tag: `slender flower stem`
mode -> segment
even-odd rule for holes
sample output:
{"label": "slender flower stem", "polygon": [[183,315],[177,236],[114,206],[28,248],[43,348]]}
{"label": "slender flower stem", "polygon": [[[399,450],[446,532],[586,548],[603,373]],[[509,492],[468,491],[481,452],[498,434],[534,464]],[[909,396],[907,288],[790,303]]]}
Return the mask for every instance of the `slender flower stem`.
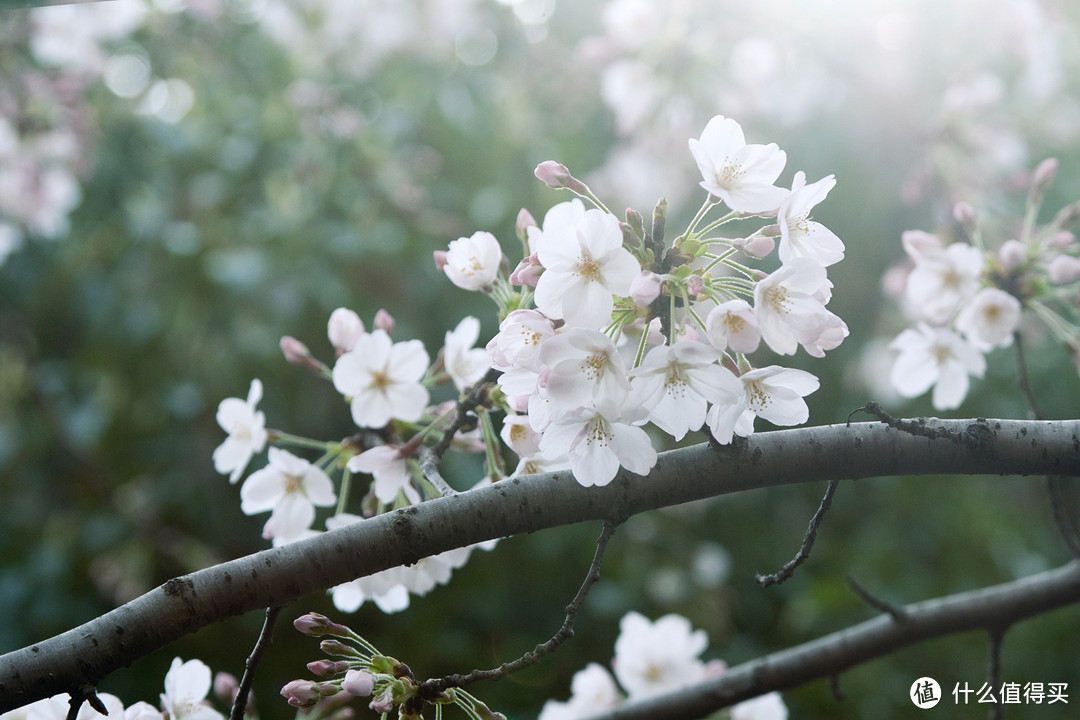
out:
{"label": "slender flower stem", "polygon": [[267,432],[269,441],[295,446],[321,450],[325,452],[332,452],[332,447],[335,443],[316,440],[295,435],[282,431],[270,428]]}
{"label": "slender flower stem", "polygon": [[689,238],[693,237],[696,226],[704,217],[712,206],[716,203],[711,195],[707,195],[706,199],[693,218],[687,228],[684,234],[685,237]]}
{"label": "slender flower stem", "polygon": [[338,502],[335,511],[335,515],[339,515],[345,512],[350,494],[352,473],[347,466],[343,469],[341,485],[338,496]]}
{"label": "slender flower stem", "polygon": [[633,368],[639,367],[643,358],[648,336],[649,326],[647,322],[646,322],[641,335],[633,364]]}

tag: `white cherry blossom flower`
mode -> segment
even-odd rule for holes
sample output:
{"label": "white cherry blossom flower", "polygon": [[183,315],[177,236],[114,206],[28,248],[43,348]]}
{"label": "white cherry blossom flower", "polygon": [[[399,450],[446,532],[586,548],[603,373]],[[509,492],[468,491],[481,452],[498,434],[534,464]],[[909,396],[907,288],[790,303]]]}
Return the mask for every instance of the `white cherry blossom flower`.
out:
{"label": "white cherry blossom flower", "polygon": [[623,245],[623,235],[617,218],[596,208],[583,211],[578,223],[571,227],[560,227],[557,231],[548,229],[546,215],[544,231],[538,234],[530,233],[531,242],[536,242],[538,259],[545,268],[536,285],[534,300],[540,312],[552,319],[563,319],[568,326],[599,328],[609,324],[614,303],[612,295],[627,296],[634,280],[641,272],[640,264]]}
{"label": "white cherry blossom flower", "polygon": [[771,692],[755,698],[738,703],[731,708],[730,720],[788,720],[788,710],[779,692]]}
{"label": "white cherry blossom flower", "polygon": [[504,443],[520,457],[527,457],[535,455],[539,452],[540,433],[533,429],[527,415],[508,415],[504,418],[500,436]]}
{"label": "white cherry blossom flower", "polygon": [[[571,328],[547,340],[541,348],[540,359],[550,370],[539,392],[552,406],[555,412],[567,411],[603,400],[608,400],[619,406],[624,400],[631,388],[623,360],[611,338],[596,330]],[[535,416],[533,426],[542,429],[544,424],[537,424]]]}
{"label": "white cherry blossom flower", "polygon": [[941,249],[925,248],[913,255],[916,264],[907,277],[906,298],[910,308],[919,318],[934,324],[943,324],[949,321],[961,306],[976,294],[983,265],[983,254],[975,247],[962,243],[954,243]]}
{"label": "white cherry blossom flower", "polygon": [[[65,693],[42,699],[7,713],[0,714],[0,718],[4,720],[66,720],[70,709],[70,696]],[[83,703],[76,716],[76,720],[92,720],[96,719],[113,720],[125,720],[125,709],[121,700],[114,695],[107,693],[98,693],[98,697],[104,705],[108,712],[107,716],[102,716],[87,703]]]}
{"label": "white cherry blossom flower", "polygon": [[339,353],[347,352],[353,349],[358,339],[363,336],[366,332],[363,322],[355,312],[346,308],[337,308],[332,312],[328,321],[327,331],[330,342]]}
{"label": "white cherry blossom flower", "polygon": [[421,341],[415,340],[393,343],[385,331],[377,329],[357,339],[352,350],[343,354],[335,363],[332,373],[335,388],[344,395],[351,398],[351,411],[354,422],[360,427],[383,428],[392,418],[412,423],[420,418],[429,400],[429,393],[420,381],[428,367],[429,357]]}
{"label": "white cherry blossom flower", "polygon": [[819,381],[815,376],[805,371],[774,366],[744,372],[738,379],[742,382],[742,393],[730,401],[712,405],[706,418],[712,435],[720,444],[729,444],[735,434],[746,438],[754,432],[754,419],[759,416],[775,425],[784,426],[799,425],[809,418],[809,410],[803,398],[818,389]]}
{"label": "white cherry blossom flower", "polygon": [[829,266],[842,260],[844,256],[844,244],[837,236],[821,224],[809,219],[810,212],[814,206],[823,201],[836,182],[834,176],[830,175],[810,185],[806,185],[804,172],[798,171],[793,181],[791,194],[780,206],[777,217],[781,235],[779,246],[779,257],[782,263],[787,263],[798,257],[809,257],[824,266]]}
{"label": "white cherry blossom flower", "polygon": [[123,720],[164,720],[165,716],[161,711],[144,701],[138,701],[124,710],[123,716]]}
{"label": "white cherry blossom flower", "polygon": [[[402,567],[394,567],[330,588],[333,603],[338,610],[350,613],[355,612],[368,600],[374,601],[381,611],[389,614],[407,609],[410,599],[408,588],[403,584]],[[364,521],[363,517],[348,513],[341,513],[326,519],[327,530],[333,530]]]}
{"label": "white cherry blossom flower", "polygon": [[336,501],[333,485],[326,473],[309,462],[282,449],[271,447],[268,454],[270,464],[248,476],[241,488],[241,510],[246,516],[272,510],[271,516],[264,527],[264,536],[278,544],[298,539],[311,525],[315,516],[315,506],[332,506]]}
{"label": "white cherry blossom flower", "polygon": [[706,317],[706,335],[709,341],[718,352],[723,352],[728,349],[738,353],[752,353],[757,349],[760,342],[761,334],[757,318],[752,307],[745,300],[734,299],[720,304],[713,308]]}
{"label": "white cherry blossom flower", "polygon": [[921,322],[915,329],[907,329],[893,340],[889,347],[900,352],[890,374],[891,381],[899,394],[905,397],[917,397],[933,387],[932,402],[937,410],[950,410],[959,407],[968,392],[970,381],[968,376],[982,377],[986,367],[985,358],[977,348],[949,329],[932,327]]}
{"label": "white cherry blossom flower", "polygon": [[171,666],[164,679],[164,692],[160,697],[162,709],[167,712],[171,720],[223,720],[222,714],[211,708],[205,699],[211,688],[212,678],[210,669],[200,660],[195,659],[184,662],[178,657],[173,659]]}
{"label": "white cherry blossom flower", "polygon": [[613,677],[606,668],[594,662],[574,674],[571,684],[571,697],[565,702],[550,700],[546,701],[537,720],[581,720],[614,709],[622,699]]}
{"label": "white cherry blossom flower", "polygon": [[412,485],[407,459],[401,456],[398,448],[387,445],[382,445],[367,450],[353,457],[348,461],[347,466],[350,471],[371,474],[374,478],[374,490],[376,498],[382,503],[389,504],[394,502],[399,492],[403,492],[410,503],[417,504],[421,500],[417,491]]}
{"label": "white cherry blossom flower", "polygon": [[467,238],[463,237],[451,242],[446,253],[443,271],[456,286],[468,290],[480,290],[490,287],[497,277],[502,257],[501,247],[497,239],[489,232],[479,231]]}
{"label": "white cherry blossom flower", "polygon": [[773,185],[786,164],[786,153],[775,144],[763,145],[747,144],[741,127],[735,120],[716,115],[707,124],[699,139],[689,139],[689,148],[703,177],[700,186],[726,203],[731,210],[744,213],[762,213],[777,210],[788,194],[787,190]]}
{"label": "white cherry blossom flower", "polygon": [[956,318],[955,327],[970,341],[983,350],[1008,346],[1012,343],[1015,330],[1019,327],[1021,316],[1021,303],[1016,297],[998,288],[989,287],[981,290],[967,303],[962,306]]}
{"label": "white cherry blossom flower", "polygon": [[708,638],[703,630],[693,630],[689,621],[682,616],[671,614],[662,617],[653,622],[636,612],[631,611],[620,620],[620,633],[615,644],[615,657],[611,663],[616,677],[632,701],[659,695],[696,683],[707,674],[707,666],[698,658],[708,645]]}
{"label": "white cherry blossom flower", "polygon": [[646,475],[656,462],[657,455],[649,437],[641,428],[629,423],[645,418],[623,418],[617,404],[606,398],[596,406],[583,407],[557,417],[545,430],[540,445],[541,452],[550,456],[567,455],[575,479],[585,487],[608,485],[616,475],[620,466],[638,475]]}
{"label": "white cherry blossom flower", "polygon": [[263,412],[255,409],[262,397],[263,387],[260,380],[252,379],[246,401],[235,398],[226,398],[220,402],[216,417],[218,424],[228,433],[228,437],[216,448],[212,456],[216,471],[223,474],[228,473],[230,483],[237,482],[245,470],[253,455],[263,450],[268,437],[265,427],[265,417]]}
{"label": "white cherry blossom flower", "polygon": [[714,349],[704,344],[691,341],[682,341],[675,344],[655,347],[646,354],[640,366],[632,371],[632,390],[627,403],[647,410],[649,420],[676,440],[681,440],[688,431],[699,429],[704,424],[708,401],[721,402],[740,393],[742,386],[733,373],[717,364],[718,355]]}
{"label": "white cherry blossom flower", "polygon": [[476,317],[468,316],[460,321],[453,331],[445,332],[443,358],[443,364],[458,390],[462,391],[474,385],[482,379],[491,365],[490,357],[486,349],[473,347],[479,338],[480,322]]}
{"label": "white cherry blossom flower", "polygon": [[809,258],[796,258],[758,282],[755,288],[755,310],[762,337],[772,350],[783,355],[793,355],[801,344],[809,351],[820,344],[823,334],[837,327],[836,316],[824,307],[831,296],[832,283],[828,281],[824,267]]}

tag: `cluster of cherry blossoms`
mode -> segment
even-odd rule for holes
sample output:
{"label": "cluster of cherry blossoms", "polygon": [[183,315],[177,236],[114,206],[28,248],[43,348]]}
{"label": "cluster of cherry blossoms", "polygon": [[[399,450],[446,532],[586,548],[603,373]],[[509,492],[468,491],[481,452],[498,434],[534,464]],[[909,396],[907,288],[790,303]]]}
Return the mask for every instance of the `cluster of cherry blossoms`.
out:
{"label": "cluster of cherry blossoms", "polygon": [[[633,702],[673,692],[723,674],[727,666],[721,661],[704,662],[699,658],[709,644],[704,630],[693,630],[689,621],[682,616],[670,614],[653,621],[635,612],[629,612],[622,619],[611,665],[614,675],[599,663],[591,663],[574,675],[571,684],[571,697],[566,701],[547,700],[538,720],[577,720],[613,711],[626,701]],[[774,692],[734,705],[728,712],[731,720],[787,720],[788,711],[779,693]]]}
{"label": "cluster of cherry blossoms", "polygon": [[901,239],[910,262],[886,277],[888,284],[916,325],[900,333],[890,345],[898,353],[889,378],[901,396],[916,397],[933,388],[932,405],[938,410],[957,409],[968,393],[971,377],[982,378],[986,368],[985,354],[994,349],[1012,345],[1025,311],[1039,319],[1054,338],[1066,346],[1080,371],[1080,244],[1068,229],[1080,215],[1080,204],[1069,205],[1056,214],[1048,224],[1040,226],[1036,223],[1044,190],[1055,174],[1057,162],[1051,158],[1038,166],[1032,174],[1024,218],[1016,225],[1015,234],[994,247],[988,246],[974,208],[963,202],[954,207],[955,220],[970,241],[946,242],[941,236],[919,231],[907,231]]}
{"label": "cluster of cherry blossoms", "polygon": [[[261,411],[262,383],[253,380],[247,397],[222,400],[216,417],[228,436],[213,454],[215,468],[237,484],[253,458],[270,444],[267,465],[247,476],[240,489],[241,510],[248,515],[270,512],[262,533],[277,546],[316,535],[317,508],[335,508],[325,524],[329,530],[454,490],[421,470],[419,455],[453,450],[485,453],[481,485],[518,475],[569,469],[583,486],[606,486],[621,468],[645,475],[658,459],[646,422],[677,440],[705,425],[720,444],[752,433],[757,416],[778,425],[802,424],[809,416],[804,397],[818,388],[816,376],[776,365],[754,367],[747,357],[763,342],[777,354],[792,355],[801,347],[816,358],[838,345],[849,332],[843,321],[826,308],[832,292],[825,268],[843,258],[843,242],[808,215],[835,184],[831,176],[809,185],[798,172],[790,189],[774,186],[787,157],[776,145],[749,145],[735,120],[717,116],[690,145],[708,197],[687,228],[670,243],[665,241],[666,202],[658,203],[649,226],[631,209],[622,222],[559,163],[542,163],[535,173],[550,185],[570,189],[580,196],[550,208],[540,226],[523,209],[517,227],[526,255],[510,275],[498,239],[484,231],[451,242],[447,251],[435,252],[436,263],[456,286],[489,294],[499,307],[500,331],[479,349],[480,320],[466,316],[446,336],[434,363],[420,339],[394,340],[394,321],[386,311],[378,312],[370,332],[356,313],[341,307],[328,318],[327,335],[336,355],[331,367],[296,339],[286,336],[280,345],[288,360],[330,381],[345,400],[359,433],[340,441],[314,440],[267,428]],[[333,588],[334,605],[351,612],[370,598],[388,613],[408,607],[410,594],[423,595],[466,561],[472,548],[462,548]],[[726,224],[758,216],[770,223],[736,239],[718,234]],[[348,497],[355,475],[371,478],[359,513],[349,512]],[[778,245],[779,267],[769,274],[745,264],[769,255]],[[431,388],[452,384],[458,400],[432,402]],[[504,445],[521,458],[509,475],[503,461]],[[322,453],[314,462],[283,448],[282,444]],[[706,218],[723,204],[727,210],[713,221]]]}
{"label": "cluster of cherry blossoms", "polygon": [[[775,145],[746,144],[741,127],[733,120],[717,115],[689,145],[708,195],[687,228],[670,242],[666,241],[666,200],[657,203],[650,225],[632,208],[621,221],[560,163],[544,162],[535,174],[551,187],[570,189],[578,197],[550,208],[540,225],[523,209],[517,226],[525,257],[508,277],[502,277],[502,249],[491,233],[479,232],[451,243],[448,251],[436,253],[436,263],[459,288],[487,291],[500,306],[500,332],[486,345],[505,397],[504,438],[521,459],[518,474],[569,468],[582,486],[607,485],[621,468],[645,475],[656,462],[656,450],[642,426],[648,422],[677,440],[705,425],[720,444],[753,433],[756,416],[778,425],[798,425],[809,418],[804,397],[818,388],[818,379],[809,373],[776,365],[755,368],[746,357],[764,342],[775,354],[792,355],[801,347],[815,358],[838,346],[848,332],[845,322],[827,309],[832,287],[825,269],[843,258],[844,244],[829,230],[809,217],[836,182],[832,176],[807,185],[804,173],[796,173],[790,190],[773,185],[786,164],[786,154]],[[772,221],[738,238],[718,234],[726,224],[757,217]],[[769,274],[745,264],[769,256],[778,245],[779,267]],[[708,221],[709,214],[723,206],[721,217]]]}
{"label": "cluster of cherry blossoms", "polygon": [[505,720],[505,716],[492,711],[482,702],[461,688],[429,689],[415,677],[408,665],[383,654],[370,643],[348,627],[317,613],[309,613],[294,620],[294,627],[306,635],[325,638],[320,642],[320,649],[330,657],[309,662],[306,667],[321,680],[295,680],[287,683],[280,692],[293,707],[308,709],[303,717],[352,717],[351,710],[346,708],[339,715],[330,713],[358,697],[370,698],[369,707],[385,717],[396,708],[399,720],[419,719],[426,704],[436,705],[436,717],[441,717],[442,706],[453,704],[462,709],[471,720]]}
{"label": "cluster of cherry blossoms", "polygon": [[[142,700],[126,707],[117,696],[107,693],[97,693],[96,699],[102,707],[96,709],[89,703],[83,703],[78,712],[76,720],[92,720],[104,716],[109,720],[225,720],[225,716],[211,705],[207,698],[212,688],[217,697],[225,703],[232,703],[239,685],[234,677],[226,673],[218,673],[215,678],[206,664],[196,659],[185,662],[175,657],[164,679],[164,691],[160,696],[160,709]],[[0,720],[64,720],[70,716],[70,699],[67,692],[29,704],[11,712],[0,714]]]}

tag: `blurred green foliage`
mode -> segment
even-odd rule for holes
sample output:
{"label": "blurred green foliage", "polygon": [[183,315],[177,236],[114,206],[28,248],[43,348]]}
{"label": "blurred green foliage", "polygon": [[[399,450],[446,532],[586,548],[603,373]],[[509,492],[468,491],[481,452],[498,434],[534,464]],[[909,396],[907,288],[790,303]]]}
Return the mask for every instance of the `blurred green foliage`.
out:
{"label": "blurred green foliage", "polygon": [[[525,23],[501,3],[406,4],[425,18],[458,11],[474,19],[462,29],[364,59],[369,47],[327,44],[320,56],[303,52],[325,30],[317,10],[307,10],[295,46],[274,39],[257,4],[231,0],[173,12],[160,2],[129,35],[101,41],[108,55],[140,57],[156,79],[181,79],[195,100],[179,119],[144,110],[149,92],[121,98],[95,73],[48,66],[31,49],[35,15],[4,11],[3,78],[25,78],[1,91],[4,112],[25,141],[42,126],[76,128],[81,199],[59,238],[28,237],[0,268],[0,561],[0,653],[68,629],[176,575],[263,548],[261,521],[239,512],[238,489],[214,472],[209,457],[223,436],[213,417],[221,398],[245,395],[251,377],[263,380],[268,425],[313,437],[340,438],[352,431],[347,407],[328,384],[290,368],[277,351],[280,336],[294,335],[327,360],[326,318],[339,305],[355,309],[368,324],[379,307],[395,315],[397,338],[421,337],[432,351],[463,315],[481,316],[485,341],[497,328],[486,299],[454,288],[434,268],[430,253],[479,228],[496,233],[512,263],[521,256],[512,228],[519,207],[537,216],[563,197],[531,178],[537,162],[557,158],[584,178],[634,139],[619,134],[603,94],[601,64],[580,48],[601,30],[599,2],[561,4],[541,23]],[[1036,478],[881,478],[842,484],[810,561],[785,585],[762,590],[753,574],[774,571],[794,554],[824,488],[789,486],[636,516],[619,531],[572,642],[539,666],[475,693],[512,717],[531,717],[548,697],[566,698],[571,675],[591,660],[609,665],[620,616],[632,608],[652,617],[677,611],[710,634],[710,655],[733,665],[869,618],[875,614],[846,587],[849,575],[893,603],[910,602],[1011,579],[1062,563],[1068,556],[1049,521],[1043,484]],[[852,336],[826,360],[792,360],[822,378],[822,390],[810,398],[812,424],[836,423],[881,391],[881,370],[864,370],[869,342],[893,337],[901,326],[881,292],[881,274],[901,257],[900,232],[948,226],[955,179],[971,170],[947,118],[930,112],[954,67],[931,68],[942,76],[884,108],[860,93],[876,80],[847,77],[838,69],[845,91],[800,122],[773,120],[767,111],[740,117],[752,142],[777,141],[811,180],[835,172],[839,185],[814,215],[847,242],[849,256],[829,274],[836,286],[831,309],[847,321]],[[587,568],[599,527],[572,527],[504,541],[401,614],[385,616],[369,605],[343,621],[424,676],[459,672],[512,659],[552,634]],[[980,684],[986,663],[986,640],[971,636],[930,642],[844,674],[839,683],[847,698],[838,704],[823,681],[784,694],[793,717],[908,717],[907,687],[918,676]],[[199,657],[215,669],[239,674],[262,619],[252,615],[211,627],[107,679],[100,690],[153,702],[172,656]],[[1073,607],[1010,629],[1003,649],[1006,680],[1080,683],[1074,647],[1080,616]],[[292,715],[276,691],[318,656],[316,644],[282,624],[255,687],[263,718]],[[1064,350],[1033,338],[1032,383],[1048,417],[1075,417],[1080,384]],[[960,415],[1025,416],[1011,354],[1000,350]],[[1063,163],[1047,212],[1080,196],[1080,152],[1032,122],[1031,113],[1014,116],[1034,161],[1052,151]],[[652,190],[674,204],[669,228],[686,219],[699,194],[684,136],[656,152],[686,183]],[[673,79],[714,74],[717,86],[737,85],[734,69],[701,67],[700,49],[669,42],[653,60]],[[720,89],[674,83],[693,129],[728,109],[715,101]],[[486,27],[497,41],[492,57],[476,65],[461,32]],[[977,197],[994,217],[1023,211],[996,189]],[[337,616],[327,597],[316,596],[286,611],[290,618],[310,609]],[[904,403],[887,398],[898,414],[931,414],[928,399]],[[377,22],[386,6],[330,22]],[[914,176],[929,180],[909,205],[901,201]],[[453,480],[462,488],[476,480],[467,462]],[[844,51],[817,37],[826,59]],[[837,9],[838,38],[852,19]],[[1039,719],[1071,716],[1047,706]],[[1011,99],[994,109],[1007,121]]]}

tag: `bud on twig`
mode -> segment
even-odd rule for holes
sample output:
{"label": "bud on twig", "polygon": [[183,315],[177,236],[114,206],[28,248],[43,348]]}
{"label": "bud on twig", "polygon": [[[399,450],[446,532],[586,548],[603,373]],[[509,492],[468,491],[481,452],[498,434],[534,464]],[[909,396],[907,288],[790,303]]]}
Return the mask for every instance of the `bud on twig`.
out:
{"label": "bud on twig", "polygon": [[589,195],[590,191],[586,185],[571,174],[566,166],[558,162],[549,160],[539,164],[534,171],[535,176],[549,187],[557,189],[568,189],[579,195]]}

